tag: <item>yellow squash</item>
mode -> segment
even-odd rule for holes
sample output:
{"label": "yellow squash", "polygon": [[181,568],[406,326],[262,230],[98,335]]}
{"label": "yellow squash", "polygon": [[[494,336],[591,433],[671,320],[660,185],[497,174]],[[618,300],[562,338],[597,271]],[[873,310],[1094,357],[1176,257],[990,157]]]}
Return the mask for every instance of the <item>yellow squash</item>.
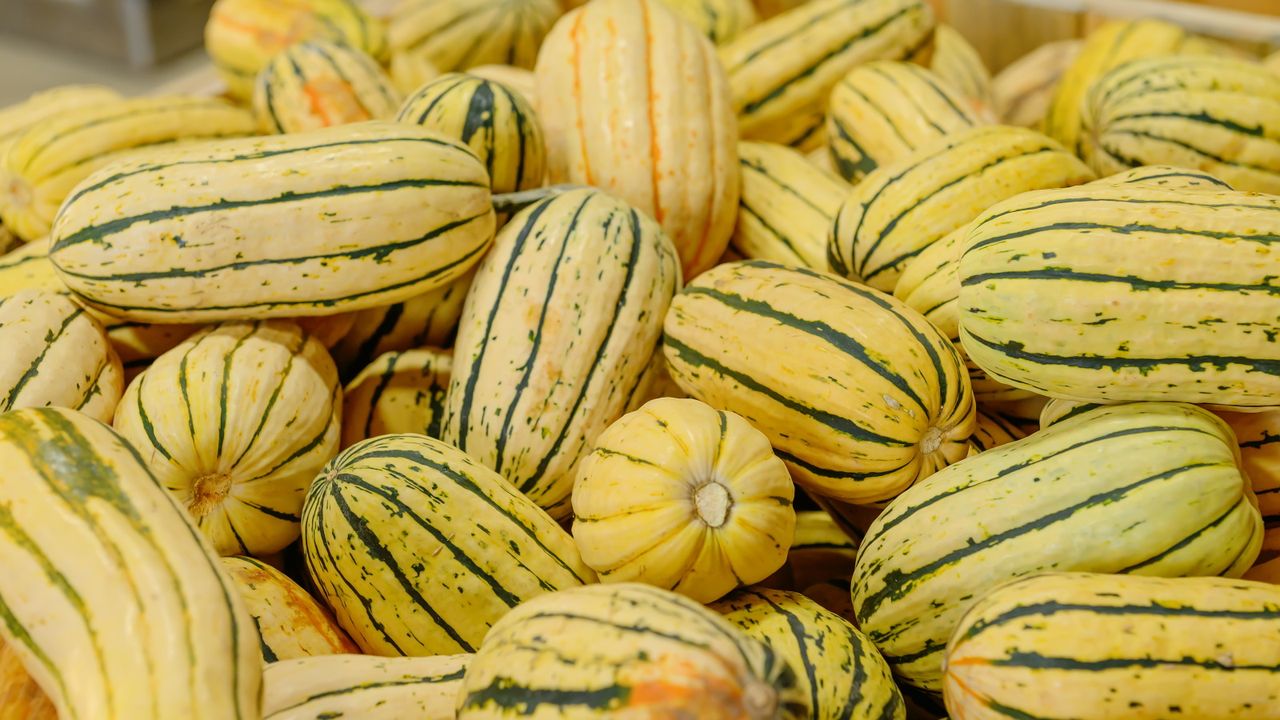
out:
{"label": "yellow squash", "polygon": [[441,72],[461,71],[477,65],[500,63],[532,68],[542,41],[562,11],[555,0],[400,0],[390,19],[388,33],[393,57],[415,57],[424,59]]}
{"label": "yellow squash", "polygon": [[998,73],[993,80],[994,107],[999,120],[1005,124],[1033,128],[1038,128],[1043,120],[1061,77],[1083,48],[1084,40],[1072,39],[1044,44],[1010,64]]}
{"label": "yellow squash", "polygon": [[248,557],[234,556],[220,558],[222,569],[239,593],[258,631],[263,662],[268,663],[304,657],[360,652],[355,645],[335,623],[331,615],[301,587],[281,572],[261,561]]}
{"label": "yellow squash", "polygon": [[330,41],[316,39],[292,45],[275,56],[259,74],[255,83],[253,107],[260,125],[269,132],[292,133],[375,119],[387,119],[393,116],[401,100],[399,93],[375,60],[360,50]]}
{"label": "yellow squash", "polygon": [[741,170],[741,193],[732,246],[746,258],[767,260],[825,270],[827,238],[834,218],[850,189],[840,178],[811,164],[803,155],[788,147],[771,143],[745,141],[738,144],[739,162]]}
{"label": "yellow squash", "polygon": [[318,720],[340,718],[367,720],[454,720],[456,699],[470,655],[463,654],[415,658],[356,655],[329,655],[278,662],[265,669],[263,676],[263,720]]}
{"label": "yellow squash", "polygon": [[467,69],[467,74],[497,82],[520,95],[532,107],[536,107],[536,77],[530,69],[504,64],[488,64]]}
{"label": "yellow squash", "polygon": [[716,44],[723,44],[733,39],[757,21],[757,14],[751,0],[661,0]]}
{"label": "yellow squash", "polygon": [[992,77],[979,53],[959,31],[949,25],[940,24],[935,28],[933,53],[929,66],[932,71],[964,96],[973,110],[980,116],[994,116],[994,98]]}
{"label": "yellow squash", "polygon": [[977,414],[977,423],[973,434],[969,440],[975,454],[1024,438],[1029,434],[1026,429],[999,414],[987,411],[980,405]]}
{"label": "yellow squash", "polygon": [[451,374],[452,360],[449,351],[425,348],[382,354],[363,370],[346,386],[342,422],[341,447],[345,448],[365,439],[387,434],[415,433],[440,438],[445,409],[445,398]]}

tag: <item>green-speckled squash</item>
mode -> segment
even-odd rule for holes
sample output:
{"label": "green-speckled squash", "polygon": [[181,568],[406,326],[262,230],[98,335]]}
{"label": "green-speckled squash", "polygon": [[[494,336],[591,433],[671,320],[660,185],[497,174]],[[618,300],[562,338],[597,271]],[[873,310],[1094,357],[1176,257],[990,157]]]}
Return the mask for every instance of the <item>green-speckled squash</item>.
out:
{"label": "green-speckled squash", "polygon": [[263,720],[333,720],[340,718],[367,720],[454,720],[456,699],[470,654],[423,657],[381,657],[361,655],[330,655],[278,662],[266,667],[263,676]]}
{"label": "green-speckled squash", "polygon": [[401,100],[398,92],[374,59],[357,49],[329,41],[314,40],[290,46],[271,60],[256,79],[253,101],[255,115],[266,132],[292,133],[376,119],[387,119],[393,116]]}
{"label": "green-speckled squash", "polygon": [[450,352],[431,348],[384,353],[363,370],[345,387],[341,447],[346,448],[361,440],[386,434],[415,433],[440,438],[445,411],[445,398],[451,374],[452,362]]}
{"label": "green-speckled squash", "polygon": [[738,215],[731,244],[745,258],[769,260],[785,264],[801,265],[818,270],[827,269],[827,238],[833,221],[850,189],[840,178],[813,165],[801,154],[786,146],[770,143],[744,141],[738,144],[741,185]]}
{"label": "green-speckled squash", "polygon": [[533,66],[542,41],[562,11],[556,0],[401,0],[393,12],[389,25],[389,36],[392,56],[420,56],[442,72],[460,71],[478,65],[500,63],[528,68]]}
{"label": "green-speckled squash", "polygon": [[268,663],[304,657],[360,652],[354,644],[335,623],[329,612],[298,585],[281,572],[259,560],[243,556],[221,557],[221,568],[239,593],[258,631],[263,661]]}

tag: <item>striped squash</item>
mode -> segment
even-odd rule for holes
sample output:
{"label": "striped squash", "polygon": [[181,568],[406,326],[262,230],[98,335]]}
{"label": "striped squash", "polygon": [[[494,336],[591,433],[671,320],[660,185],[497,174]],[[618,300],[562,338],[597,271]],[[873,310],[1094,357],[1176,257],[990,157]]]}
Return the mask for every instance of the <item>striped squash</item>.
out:
{"label": "striped squash", "polygon": [[0,412],[27,407],[57,406],[74,409],[100,421],[110,421],[124,388],[121,361],[109,342],[100,323],[65,295],[36,290],[25,290],[0,299],[0,395]]}
{"label": "striped squash", "polygon": [[1169,403],[1136,403],[1088,412],[1018,441],[994,448],[942,471],[898,496],[874,522],[860,548],[851,592],[860,628],[873,640],[906,683],[934,691],[941,689],[943,648],[962,615],[980,594],[1007,580],[1048,569],[1164,576],[1241,575],[1252,563],[1260,549],[1262,522],[1237,461],[1238,453],[1229,428],[1212,414],[1193,406]]}
{"label": "striped squash", "polygon": [[541,43],[562,11],[555,0],[401,0],[390,18],[388,34],[393,55],[421,56],[442,72],[460,71],[478,65],[500,63],[528,68],[533,66]]}
{"label": "striped squash", "polygon": [[1280,691],[1274,677],[1280,670],[1280,644],[1271,640],[1280,633],[1280,587],[1254,582],[1216,578],[1181,578],[1119,577],[1086,573],[1050,573],[1011,582],[985,596],[964,618],[948,648],[944,698],[952,717],[976,720],[1009,720],[1034,717],[1075,718],[1082,720],[1153,720],[1172,717],[1192,717],[1202,720],[1263,720],[1280,716]]}
{"label": "striped squash", "polygon": [[940,138],[896,162],[877,169],[851,191],[835,220],[829,246],[829,262],[833,271],[889,293],[893,291],[905,267],[929,246],[970,221],[997,202],[1031,190],[1069,186],[1093,179],[1092,171],[1056,143],[1035,131],[1007,126],[981,126]]}
{"label": "striped squash", "polygon": [[20,657],[8,644],[0,640],[0,720],[58,720],[57,710],[53,702],[26,670]]}
{"label": "striped squash", "polygon": [[668,6],[710,39],[714,44],[723,44],[737,37],[748,27],[756,23],[757,15],[751,0],[661,0]]}
{"label": "striped squash", "polygon": [[1061,77],[1083,49],[1084,41],[1079,39],[1069,39],[1044,44],[1005,67],[994,78],[992,84],[995,112],[1000,121],[1006,124],[1038,129],[1045,116]]}
{"label": "striped squash", "polygon": [[481,720],[537,716],[579,720],[614,718],[697,718],[709,720],[798,720],[810,718],[810,700],[798,687],[796,671],[774,652],[742,634],[715,613],[680,595],[637,583],[586,586],[545,595],[519,606],[496,624],[468,667],[458,701],[458,720]]}
{"label": "striped squash", "polygon": [[100,102],[47,119],[21,133],[0,157],[0,175],[8,180],[0,186],[0,217],[7,228],[27,242],[48,235],[58,210],[76,186],[100,168],[126,156],[127,152],[178,141],[251,135],[258,129],[251,113],[220,99],[178,96],[159,96]]}
{"label": "striped squash", "polygon": [[303,509],[303,550],[311,579],[341,624],[366,654],[415,656],[474,651],[491,626],[512,608],[540,594],[596,581],[594,574],[580,559],[569,534],[503,478],[448,444],[420,435],[386,435],[358,443],[344,451],[314,480]]}
{"label": "striped squash", "polygon": [[[992,207],[971,229],[959,267],[960,336],[968,355],[994,379],[1045,395],[1084,401],[1168,400],[1253,408],[1275,405],[1280,392],[1280,346],[1268,338],[1280,312],[1280,297],[1274,291],[1275,260],[1267,255],[1269,239],[1280,234],[1280,198],[1221,190],[1187,190],[1184,185],[1103,181],[1075,188],[1028,193]],[[1159,262],[1153,262],[1152,247],[1159,247]]]}
{"label": "striped squash", "polygon": [[455,700],[471,656],[466,654],[415,658],[388,658],[360,655],[332,655],[284,661],[270,665],[263,673],[263,720],[317,720],[348,717],[363,720],[455,720]]}
{"label": "striped squash", "polygon": [[394,115],[401,99],[385,73],[372,58],[360,50],[330,41],[317,39],[292,45],[275,56],[259,74],[255,83],[253,109],[260,125],[270,133],[295,133],[374,119],[388,119]]}
{"label": "striped squash", "polygon": [[601,431],[622,414],[638,390],[661,332],[661,321],[680,279],[675,250],[655,222],[614,197],[590,188],[550,197],[520,212],[504,227],[491,253],[483,260],[466,301],[456,341],[443,439],[500,473],[556,518],[567,516],[576,467]]}
{"label": "striped squash", "polygon": [[509,193],[541,186],[546,170],[546,152],[541,127],[532,107],[525,98],[500,83],[464,74],[449,73],[433,80],[408,97],[398,110],[397,121],[422,126],[467,145],[486,167],[493,193]]}
{"label": "striped squash", "polygon": [[814,166],[799,153],[785,146],[770,143],[742,142],[738,147],[741,176],[741,195],[732,244],[744,257],[825,270],[827,237],[834,218],[849,191],[849,186],[837,177]]}
{"label": "striped squash", "polygon": [[994,115],[993,79],[980,54],[959,31],[949,25],[940,24],[935,28],[933,54],[928,67],[946,83],[960,92],[979,116]]}
{"label": "striped squash", "polygon": [[658,0],[599,0],[569,13],[550,33],[535,69],[540,118],[546,133],[550,182],[592,185],[603,189],[656,219],[678,249],[685,278],[691,278],[715,264],[728,244],[736,216],[740,186],[736,158],[736,133],[729,89],[712,44]]}
{"label": "striped squash", "polygon": [[325,40],[346,45],[364,52],[381,62],[387,58],[387,37],[382,23],[369,15],[354,0],[216,0],[205,28],[205,48],[233,98],[247,102],[253,97],[255,79],[272,58],[292,44],[309,40]]}
{"label": "striped squash", "polygon": [[445,411],[445,398],[451,374],[452,358],[448,351],[427,348],[385,353],[380,356],[346,386],[342,422],[341,447],[346,448],[362,440],[386,434],[414,433],[440,438]]}
{"label": "striped squash", "polygon": [[969,441],[975,452],[983,452],[1023,438],[1029,434],[1026,429],[999,414],[987,411],[980,404],[976,417],[976,424],[974,432]]}
{"label": "striped squash", "polygon": [[920,315],[887,295],[825,273],[759,261],[746,261],[717,266],[677,294],[666,317],[664,347],[672,376],[690,395],[717,408],[738,413],[767,435],[799,485],[817,494],[851,502],[870,503],[886,500],[942,467],[964,457],[973,427],[973,398],[955,348]]}
{"label": "striped squash", "polygon": [[301,587],[280,571],[259,560],[243,556],[221,557],[221,567],[237,590],[258,632],[263,662],[268,663],[304,657],[360,652],[357,648],[335,623],[331,615]]}
{"label": "striped squash", "polygon": [[51,292],[65,292],[65,286],[48,257],[51,242],[46,238],[21,245],[0,256],[0,297],[7,297],[23,290],[39,290]]}
{"label": "striped squash", "polygon": [[74,410],[43,408],[0,413],[0,463],[5,469],[5,482],[0,483],[0,556],[5,557],[5,582],[0,587],[0,634],[57,707],[59,717],[86,720],[202,720],[257,720],[261,667],[253,625],[233,587],[219,571],[216,556],[180,508],[152,476],[136,450],[110,428]]}
{"label": "striped squash", "polygon": [[855,184],[877,168],[898,162],[942,138],[985,123],[959,92],[931,71],[918,65],[896,61],[877,61],[855,67],[836,84],[830,95],[827,122],[828,146],[840,175]]}
{"label": "striped squash", "polygon": [[34,94],[23,101],[0,108],[0,155],[7,146],[28,129],[56,118],[61,115],[88,108],[103,103],[109,103],[121,99],[119,93],[108,87],[96,85],[62,85]]}
{"label": "striped squash", "polygon": [[796,675],[798,688],[810,697],[812,720],[905,720],[905,709],[902,696],[894,682],[889,667],[871,642],[849,622],[798,593],[760,588],[746,588],[735,592],[711,606],[744,634],[768,647],[791,666]]}
{"label": "striped squash", "polygon": [[703,603],[714,601],[737,587],[763,580],[784,565],[795,527],[794,487],[783,463],[775,457],[766,437],[736,414],[716,410],[694,399],[658,398],[621,418],[597,437],[594,450],[580,463],[572,495],[574,541],[584,560],[605,583],[642,582],[678,592]]}
{"label": "striped squash", "polygon": [[[393,123],[369,122],[298,134],[193,145],[106,167],[78,189],[59,214],[51,257],[67,285],[91,306],[131,320],[173,322],[329,314],[399,302],[452,282],[478,261],[492,239],[494,219],[485,169],[468,149],[423,129]],[[158,181],[166,186],[163,194],[150,191]]]}
{"label": "striped squash", "polygon": [[501,64],[489,64],[469,68],[466,74],[499,83],[522,97],[530,107],[536,107],[536,77],[530,69]]}
{"label": "striped squash", "polygon": [[1097,79],[1087,96],[1081,135],[1082,155],[1102,177],[1142,165],[1170,165],[1205,170],[1241,190],[1280,194],[1280,77],[1245,59],[1172,55],[1133,61],[1120,66]]}
{"label": "striped squash", "polygon": [[1043,396],[1032,394],[1028,398],[1012,401],[987,403],[983,408],[988,412],[999,417],[1013,426],[1019,428],[1024,435],[1028,435],[1040,429],[1040,416],[1049,399]]}
{"label": "striped squash", "polygon": [[423,85],[439,77],[443,73],[423,53],[400,53],[392,56],[388,68],[389,76],[394,87],[403,95],[410,95]]}
{"label": "striped squash", "polygon": [[219,553],[259,555],[279,551],[297,539],[302,498],[315,475],[337,452],[341,414],[341,397],[335,367],[322,345],[288,321],[228,322],[203,330],[164,354],[130,384],[115,415],[114,427],[145,456],[154,474],[188,511]]}

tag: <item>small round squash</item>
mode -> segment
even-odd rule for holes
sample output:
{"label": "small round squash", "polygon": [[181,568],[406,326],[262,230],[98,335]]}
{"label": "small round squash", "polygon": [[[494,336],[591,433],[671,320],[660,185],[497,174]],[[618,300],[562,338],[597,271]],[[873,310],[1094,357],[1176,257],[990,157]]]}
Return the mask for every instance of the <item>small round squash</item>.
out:
{"label": "small round squash", "polygon": [[622,417],[599,436],[595,450],[581,464],[573,491],[574,537],[584,561],[598,573],[602,582],[640,581],[675,591],[704,603],[716,600],[738,586],[763,580],[783,565],[795,530],[794,487],[784,464],[774,455],[766,437],[737,414],[715,410],[698,400],[661,397]]}
{"label": "small round squash", "polygon": [[388,434],[414,433],[439,438],[444,417],[445,396],[451,376],[452,358],[450,351],[429,348],[399,352],[389,352],[380,356],[366,367],[345,389],[341,446],[345,448],[365,439]]}
{"label": "small round squash", "polygon": [[265,663],[315,656],[360,653],[359,648],[345,634],[327,610],[304,589],[283,573],[260,560],[241,556],[221,557],[222,571],[230,578],[260,635],[260,646]]}

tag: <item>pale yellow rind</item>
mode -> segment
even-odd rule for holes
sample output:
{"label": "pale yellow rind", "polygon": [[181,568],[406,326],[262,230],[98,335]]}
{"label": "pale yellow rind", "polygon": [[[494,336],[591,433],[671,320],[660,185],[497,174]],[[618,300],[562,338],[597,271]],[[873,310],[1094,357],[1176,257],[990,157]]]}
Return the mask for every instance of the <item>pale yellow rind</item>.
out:
{"label": "pale yellow rind", "polygon": [[732,244],[745,258],[770,260],[786,264],[798,264],[819,270],[827,269],[827,239],[833,219],[851,188],[837,176],[817,167],[793,149],[777,144],[745,141],[738,144],[739,163],[741,168],[741,195]]}
{"label": "pale yellow rind", "polygon": [[278,662],[267,667],[263,674],[263,720],[313,720],[324,717],[349,717],[361,720],[454,720],[456,697],[471,656],[465,654],[414,658],[355,655],[333,655]]}
{"label": "pale yellow rind", "polygon": [[1037,128],[1041,125],[1061,77],[1083,48],[1084,40],[1071,39],[1047,43],[1026,54],[1003,69],[994,77],[992,86],[995,112],[1000,121],[1006,124],[1031,128]]}
{"label": "pale yellow rind", "polygon": [[735,38],[747,28],[757,22],[757,14],[751,0],[661,0],[667,5],[716,44],[723,44]]}
{"label": "pale yellow rind", "polygon": [[433,437],[440,437],[445,409],[445,397],[451,374],[452,361],[449,351],[428,348],[384,353],[363,370],[346,386],[343,407],[341,447],[346,448],[361,440],[386,434],[416,433]]}
{"label": "pale yellow rind", "polygon": [[376,119],[391,119],[402,99],[386,74],[373,58],[357,49],[327,40],[312,40],[290,46],[275,56],[257,76],[253,99],[254,114],[265,132],[292,133]]}
{"label": "pale yellow rind", "polygon": [[544,38],[562,12],[555,0],[401,0],[389,20],[388,35],[393,56],[402,55],[421,57],[442,72],[462,71],[477,65],[505,63],[521,67],[532,67]]}

